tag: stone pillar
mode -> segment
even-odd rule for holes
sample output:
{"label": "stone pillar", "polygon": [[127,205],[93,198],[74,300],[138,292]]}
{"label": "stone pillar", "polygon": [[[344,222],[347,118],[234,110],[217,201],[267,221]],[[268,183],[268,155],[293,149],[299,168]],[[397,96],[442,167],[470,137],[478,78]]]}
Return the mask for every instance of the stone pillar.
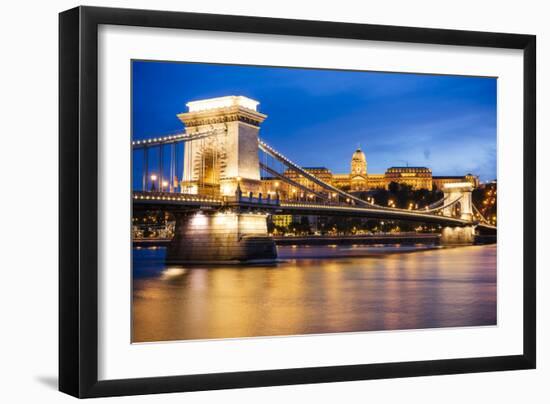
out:
{"label": "stone pillar", "polygon": [[462,245],[471,245],[474,243],[475,235],[474,227],[472,226],[457,227],[447,226],[448,227],[443,227],[440,240],[440,244],[445,246]]}
{"label": "stone pillar", "polygon": [[264,261],[274,261],[277,257],[277,251],[274,241],[267,233],[266,214],[232,212],[226,213],[208,213],[196,212],[176,214],[176,221],[175,236],[169,246],[166,259],[167,263],[226,263],[230,262],[241,263]]}
{"label": "stone pillar", "polygon": [[[471,198],[473,187],[471,183],[450,183],[444,185],[443,190],[446,204],[457,199],[460,204],[460,218],[464,220],[470,221],[473,219],[472,196]],[[446,207],[443,211],[443,216],[453,216],[453,210],[455,205]]]}

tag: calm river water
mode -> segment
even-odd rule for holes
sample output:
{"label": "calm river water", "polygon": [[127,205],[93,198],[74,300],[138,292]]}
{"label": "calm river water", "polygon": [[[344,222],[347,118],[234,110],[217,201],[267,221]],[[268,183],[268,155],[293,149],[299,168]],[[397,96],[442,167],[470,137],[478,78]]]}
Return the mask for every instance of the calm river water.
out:
{"label": "calm river water", "polygon": [[165,248],[134,248],[133,335],[134,342],[286,335],[467,326],[496,325],[496,245],[449,248],[370,246],[278,246],[279,258],[284,261],[272,266],[236,266],[232,265],[212,267],[164,265]]}

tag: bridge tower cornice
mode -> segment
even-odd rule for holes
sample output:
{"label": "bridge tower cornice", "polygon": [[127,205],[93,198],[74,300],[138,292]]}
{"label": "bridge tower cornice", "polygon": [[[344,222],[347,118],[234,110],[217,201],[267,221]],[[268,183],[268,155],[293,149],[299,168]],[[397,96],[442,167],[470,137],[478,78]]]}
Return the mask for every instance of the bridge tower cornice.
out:
{"label": "bridge tower cornice", "polygon": [[239,122],[251,125],[257,127],[267,118],[267,115],[237,105],[235,106],[213,109],[193,112],[189,112],[178,114],[177,116],[185,125],[187,129],[193,128],[205,125],[213,125],[221,123]]}

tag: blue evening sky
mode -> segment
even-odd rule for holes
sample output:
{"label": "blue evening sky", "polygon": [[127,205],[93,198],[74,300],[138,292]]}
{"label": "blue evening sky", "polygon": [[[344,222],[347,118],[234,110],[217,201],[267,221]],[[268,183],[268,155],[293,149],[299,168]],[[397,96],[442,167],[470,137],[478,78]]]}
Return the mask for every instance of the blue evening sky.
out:
{"label": "blue evening sky", "polygon": [[226,65],[134,61],[132,65],[133,81],[133,139],[139,139],[157,136],[183,130],[183,125],[175,115],[186,111],[186,102],[200,99],[230,95],[244,95],[260,102],[259,111],[269,116],[260,129],[260,137],[291,159],[303,166],[325,166],[337,173],[348,173],[351,156],[359,143],[366,154],[369,173],[383,173],[389,166],[425,166],[431,168],[434,175],[463,175],[470,172],[479,175],[482,181],[496,179],[496,102],[497,80],[492,78],[323,70]]}

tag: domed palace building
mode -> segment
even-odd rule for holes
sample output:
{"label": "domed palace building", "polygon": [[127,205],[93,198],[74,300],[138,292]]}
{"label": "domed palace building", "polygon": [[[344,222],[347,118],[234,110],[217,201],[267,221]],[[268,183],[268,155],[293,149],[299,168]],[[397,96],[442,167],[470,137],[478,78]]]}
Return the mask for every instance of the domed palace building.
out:
{"label": "domed palace building", "polygon": [[387,189],[388,183],[385,179],[385,174],[378,174],[368,173],[368,166],[365,153],[364,153],[359,146],[352,155],[350,174],[333,174],[333,185],[334,185],[344,190],[355,191],[365,191],[373,189]]}
{"label": "domed palace building", "polygon": [[[343,190],[353,192],[365,191],[377,189],[387,189],[392,182],[409,185],[415,190],[422,189],[441,189],[445,183],[454,182],[469,182],[475,187],[479,187],[479,180],[477,176],[470,174],[462,176],[433,176],[430,168],[424,167],[402,166],[394,166],[387,169],[384,174],[369,173],[366,154],[359,147],[352,153],[349,173],[334,173],[329,169],[323,166],[315,167],[302,167],[307,171],[319,178],[323,181]],[[262,191],[265,195],[278,193],[282,199],[300,199],[304,197],[302,189],[295,189],[286,183],[270,177],[262,179]],[[323,189],[289,168],[284,174],[289,179],[317,192],[323,192]]]}

